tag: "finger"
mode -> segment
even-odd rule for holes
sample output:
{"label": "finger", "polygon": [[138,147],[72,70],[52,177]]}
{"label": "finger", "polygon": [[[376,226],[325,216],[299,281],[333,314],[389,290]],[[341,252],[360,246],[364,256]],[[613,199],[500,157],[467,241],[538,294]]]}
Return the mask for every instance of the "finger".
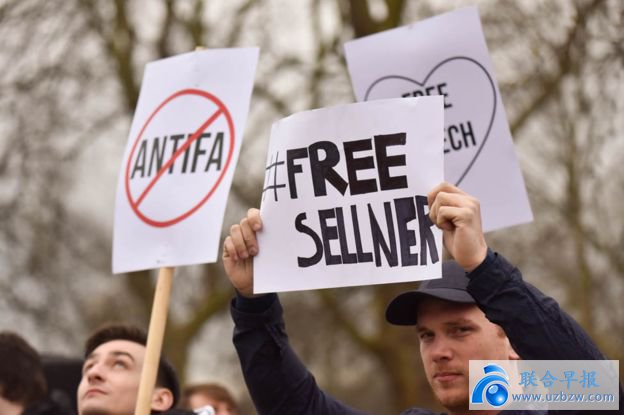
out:
{"label": "finger", "polygon": [[437,185],[432,189],[428,192],[427,197],[429,206],[432,206],[438,193],[442,191],[448,187],[449,183],[443,181]]}
{"label": "finger", "polygon": [[456,217],[457,212],[453,211],[460,208],[448,207],[443,207],[439,209],[434,221],[432,220],[435,225],[439,228],[445,231],[452,231],[456,228],[454,221]]}
{"label": "finger", "polygon": [[252,229],[251,224],[248,218],[244,218],[240,223],[240,227],[245,244],[249,253],[253,256],[257,254],[259,249],[258,248],[257,240],[255,231]]}
{"label": "finger", "polygon": [[246,245],[243,236],[240,225],[236,224],[230,228],[230,235],[236,252],[239,257],[244,259],[249,257],[249,253]]}
{"label": "finger", "polygon": [[448,193],[467,194],[457,187],[447,182],[442,182],[436,186],[428,193],[427,197],[429,206],[432,206],[435,200],[439,193],[443,192]]}
{"label": "finger", "polygon": [[444,206],[448,206],[459,207],[466,206],[472,203],[471,197],[466,194],[453,193],[445,192],[438,193],[434,203],[438,208]]}
{"label": "finger", "polygon": [[256,232],[262,229],[262,221],[261,219],[260,210],[256,208],[250,208],[248,211],[247,216],[251,229]]}
{"label": "finger", "polygon": [[465,207],[473,210],[478,203],[476,199],[464,192],[458,193],[449,193],[445,191],[439,191],[437,194],[433,203],[430,207],[429,215],[433,223],[435,223],[439,214],[439,210],[443,207]]}
{"label": "finger", "polygon": [[474,217],[470,208],[462,207],[442,206],[438,211],[437,220],[436,224],[442,229],[447,230],[453,230],[462,223],[469,223]]}
{"label": "finger", "polygon": [[223,248],[223,260],[229,260],[238,261],[238,256],[234,247],[234,245],[231,237],[229,236],[228,235],[224,241]]}

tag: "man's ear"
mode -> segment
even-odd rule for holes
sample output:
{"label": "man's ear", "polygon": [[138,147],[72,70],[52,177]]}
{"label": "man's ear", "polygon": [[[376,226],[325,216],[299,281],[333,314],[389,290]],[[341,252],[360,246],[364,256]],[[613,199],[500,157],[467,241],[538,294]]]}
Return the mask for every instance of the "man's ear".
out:
{"label": "man's ear", "polygon": [[510,360],[521,360],[520,356],[518,354],[513,348],[510,343],[508,339],[507,338],[508,348],[508,355],[507,359]]}
{"label": "man's ear", "polygon": [[151,409],[154,411],[165,411],[172,408],[173,403],[173,396],[172,392],[168,389],[163,387],[155,387],[152,397]]}

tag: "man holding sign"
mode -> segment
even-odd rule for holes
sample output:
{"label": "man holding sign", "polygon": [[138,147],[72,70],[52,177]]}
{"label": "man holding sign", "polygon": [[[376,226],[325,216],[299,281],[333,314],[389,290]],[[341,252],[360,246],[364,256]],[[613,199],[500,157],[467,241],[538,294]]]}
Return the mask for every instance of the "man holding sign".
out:
{"label": "man holding sign", "polygon": [[[393,324],[417,326],[420,340],[420,350],[428,380],[437,398],[452,415],[475,413],[469,411],[468,360],[558,359],[581,360],[600,360],[605,358],[587,335],[570,316],[560,309],[556,302],[522,280],[520,272],[499,255],[488,249],[482,231],[479,201],[451,184],[441,183],[427,194],[431,221],[442,230],[445,247],[465,273],[445,266],[443,279],[427,281],[415,292],[404,293],[391,302],[386,313],[387,320]],[[255,235],[264,231],[259,210],[251,209],[238,225],[234,225],[224,243],[223,259],[225,270],[237,292],[231,310],[235,324],[234,341],[250,393],[260,414],[364,414],[336,400],[319,389],[314,379],[290,348],[284,329],[281,306],[276,294],[253,295],[254,257],[261,251]],[[430,410],[414,408],[404,411],[404,415],[433,414]],[[528,411],[512,411],[517,414],[535,414]],[[588,413],[574,410],[568,413]],[[624,395],[620,384],[620,398]]]}

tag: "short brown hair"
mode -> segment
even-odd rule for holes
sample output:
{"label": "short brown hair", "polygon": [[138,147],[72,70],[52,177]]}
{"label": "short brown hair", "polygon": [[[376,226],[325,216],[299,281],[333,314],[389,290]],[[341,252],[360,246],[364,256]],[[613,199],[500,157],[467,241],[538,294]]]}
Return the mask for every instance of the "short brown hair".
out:
{"label": "short brown hair", "polygon": [[200,394],[208,396],[218,402],[226,402],[233,410],[238,411],[238,407],[234,399],[228,390],[222,385],[215,383],[202,383],[200,384],[190,385],[184,388],[182,396],[182,407],[185,409],[197,409],[189,407],[191,395]]}
{"label": "short brown hair", "polygon": [[[84,355],[85,359],[98,347],[103,344],[116,340],[125,340],[146,346],[147,342],[147,335],[145,331],[138,327],[130,325],[120,324],[108,324],[98,329],[90,335],[85,343],[85,351]],[[177,403],[180,396],[180,391],[178,379],[175,371],[172,365],[165,359],[161,355],[156,382],[156,386],[167,388],[173,393],[173,400],[172,409]]]}
{"label": "short brown hair", "polygon": [[40,357],[36,350],[29,345],[22,337],[15,333],[6,331],[0,333],[0,362],[4,362],[0,366],[0,396],[11,402],[20,404],[26,407],[45,398],[47,391],[47,386]]}

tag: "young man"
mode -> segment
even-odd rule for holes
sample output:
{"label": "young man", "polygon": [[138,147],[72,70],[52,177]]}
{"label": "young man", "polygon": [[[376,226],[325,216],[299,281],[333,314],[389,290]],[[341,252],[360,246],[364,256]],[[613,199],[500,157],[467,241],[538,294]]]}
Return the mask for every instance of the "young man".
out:
{"label": "young man", "polygon": [[[469,411],[468,361],[472,359],[492,360],[523,359],[554,359],[575,360],[604,359],[604,357],[577,323],[561,310],[556,302],[522,280],[520,272],[503,258],[488,249],[482,232],[479,201],[449,183],[441,183],[428,194],[431,221],[443,230],[444,245],[457,262],[444,264],[442,279],[424,282],[417,291],[404,293],[390,303],[386,316],[390,324],[417,325],[420,341],[420,350],[428,380],[436,396],[451,415],[478,413]],[[238,226],[234,225],[224,243],[223,261],[226,272],[237,291],[231,310],[235,325],[234,340],[250,393],[260,414],[264,415],[275,414],[303,415],[364,414],[341,403],[323,392],[289,346],[284,329],[281,306],[276,294],[253,296],[253,258],[259,251],[255,233],[263,229],[259,211],[252,208]],[[432,415],[432,411],[413,407],[402,414],[407,415]],[[507,411],[518,414],[540,414],[535,411]],[[623,394],[620,387],[620,406]]]}
{"label": "young man", "polygon": [[[83,375],[77,391],[78,415],[134,415],[145,353],[147,336],[142,330],[135,327],[122,325],[111,325],[98,330],[91,335],[85,344],[85,361],[83,367]],[[179,384],[173,367],[165,360],[161,358],[156,383],[151,402],[152,413],[164,413],[175,406],[179,397]]]}

